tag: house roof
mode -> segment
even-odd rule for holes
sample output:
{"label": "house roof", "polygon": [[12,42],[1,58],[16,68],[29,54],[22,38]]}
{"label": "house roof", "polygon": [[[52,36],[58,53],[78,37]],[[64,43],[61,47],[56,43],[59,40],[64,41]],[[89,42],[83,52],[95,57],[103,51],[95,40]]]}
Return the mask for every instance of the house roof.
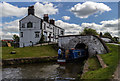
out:
{"label": "house roof", "polygon": [[[24,19],[29,16],[28,14],[27,16],[21,19],[20,21],[22,21]],[[43,20],[41,18],[37,17],[38,16],[32,15],[33,16],[39,19]],[[31,15],[31,14],[30,14]]]}

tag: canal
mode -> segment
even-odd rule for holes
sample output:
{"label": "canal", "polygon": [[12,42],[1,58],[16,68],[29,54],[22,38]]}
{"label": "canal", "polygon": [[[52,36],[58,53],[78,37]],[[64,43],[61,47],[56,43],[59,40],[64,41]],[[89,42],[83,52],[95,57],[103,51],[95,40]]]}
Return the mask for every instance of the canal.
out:
{"label": "canal", "polygon": [[78,75],[78,74],[82,74],[83,63],[79,62],[81,63],[68,63],[64,65],[60,65],[56,63],[48,63],[34,64],[15,66],[7,66],[2,68],[2,75],[3,79],[47,79],[45,80],[49,79],[66,80],[73,80],[77,79]]}

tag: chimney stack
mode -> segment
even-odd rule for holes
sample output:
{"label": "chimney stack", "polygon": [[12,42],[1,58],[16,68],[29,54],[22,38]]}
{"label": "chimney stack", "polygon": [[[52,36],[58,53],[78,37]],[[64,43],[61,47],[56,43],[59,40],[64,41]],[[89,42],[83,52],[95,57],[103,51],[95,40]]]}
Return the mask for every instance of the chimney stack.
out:
{"label": "chimney stack", "polygon": [[48,14],[44,14],[43,20],[47,22],[49,22],[49,19]]}
{"label": "chimney stack", "polygon": [[28,15],[32,14],[33,16],[34,14],[34,6],[29,6],[28,9]]}
{"label": "chimney stack", "polygon": [[50,19],[50,24],[56,25],[55,24],[55,20],[54,19]]}

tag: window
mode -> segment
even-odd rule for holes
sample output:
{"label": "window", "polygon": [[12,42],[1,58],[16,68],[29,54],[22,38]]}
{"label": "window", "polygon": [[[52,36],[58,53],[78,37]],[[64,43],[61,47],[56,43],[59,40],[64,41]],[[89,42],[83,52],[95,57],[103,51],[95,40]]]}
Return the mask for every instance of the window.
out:
{"label": "window", "polygon": [[39,38],[39,32],[35,32],[35,38]]}
{"label": "window", "polygon": [[25,24],[22,24],[22,28],[25,28]]}
{"label": "window", "polygon": [[44,30],[46,30],[46,23],[44,23]]}
{"label": "window", "polygon": [[32,22],[28,22],[27,24],[27,28],[32,28],[33,27],[33,23]]}
{"label": "window", "polygon": [[47,36],[47,32],[45,31],[44,30],[44,35]]}
{"label": "window", "polygon": [[65,32],[61,31],[61,35],[65,34],[63,33]]}
{"label": "window", "polygon": [[23,37],[23,32],[22,33],[21,31],[20,36]]}

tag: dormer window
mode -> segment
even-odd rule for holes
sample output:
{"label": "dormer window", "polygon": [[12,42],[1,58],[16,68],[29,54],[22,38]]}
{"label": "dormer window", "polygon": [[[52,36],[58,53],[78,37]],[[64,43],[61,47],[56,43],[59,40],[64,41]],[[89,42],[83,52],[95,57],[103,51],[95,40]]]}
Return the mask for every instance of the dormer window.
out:
{"label": "dormer window", "polygon": [[33,27],[33,23],[32,22],[28,22],[27,24],[27,28],[32,28]]}

